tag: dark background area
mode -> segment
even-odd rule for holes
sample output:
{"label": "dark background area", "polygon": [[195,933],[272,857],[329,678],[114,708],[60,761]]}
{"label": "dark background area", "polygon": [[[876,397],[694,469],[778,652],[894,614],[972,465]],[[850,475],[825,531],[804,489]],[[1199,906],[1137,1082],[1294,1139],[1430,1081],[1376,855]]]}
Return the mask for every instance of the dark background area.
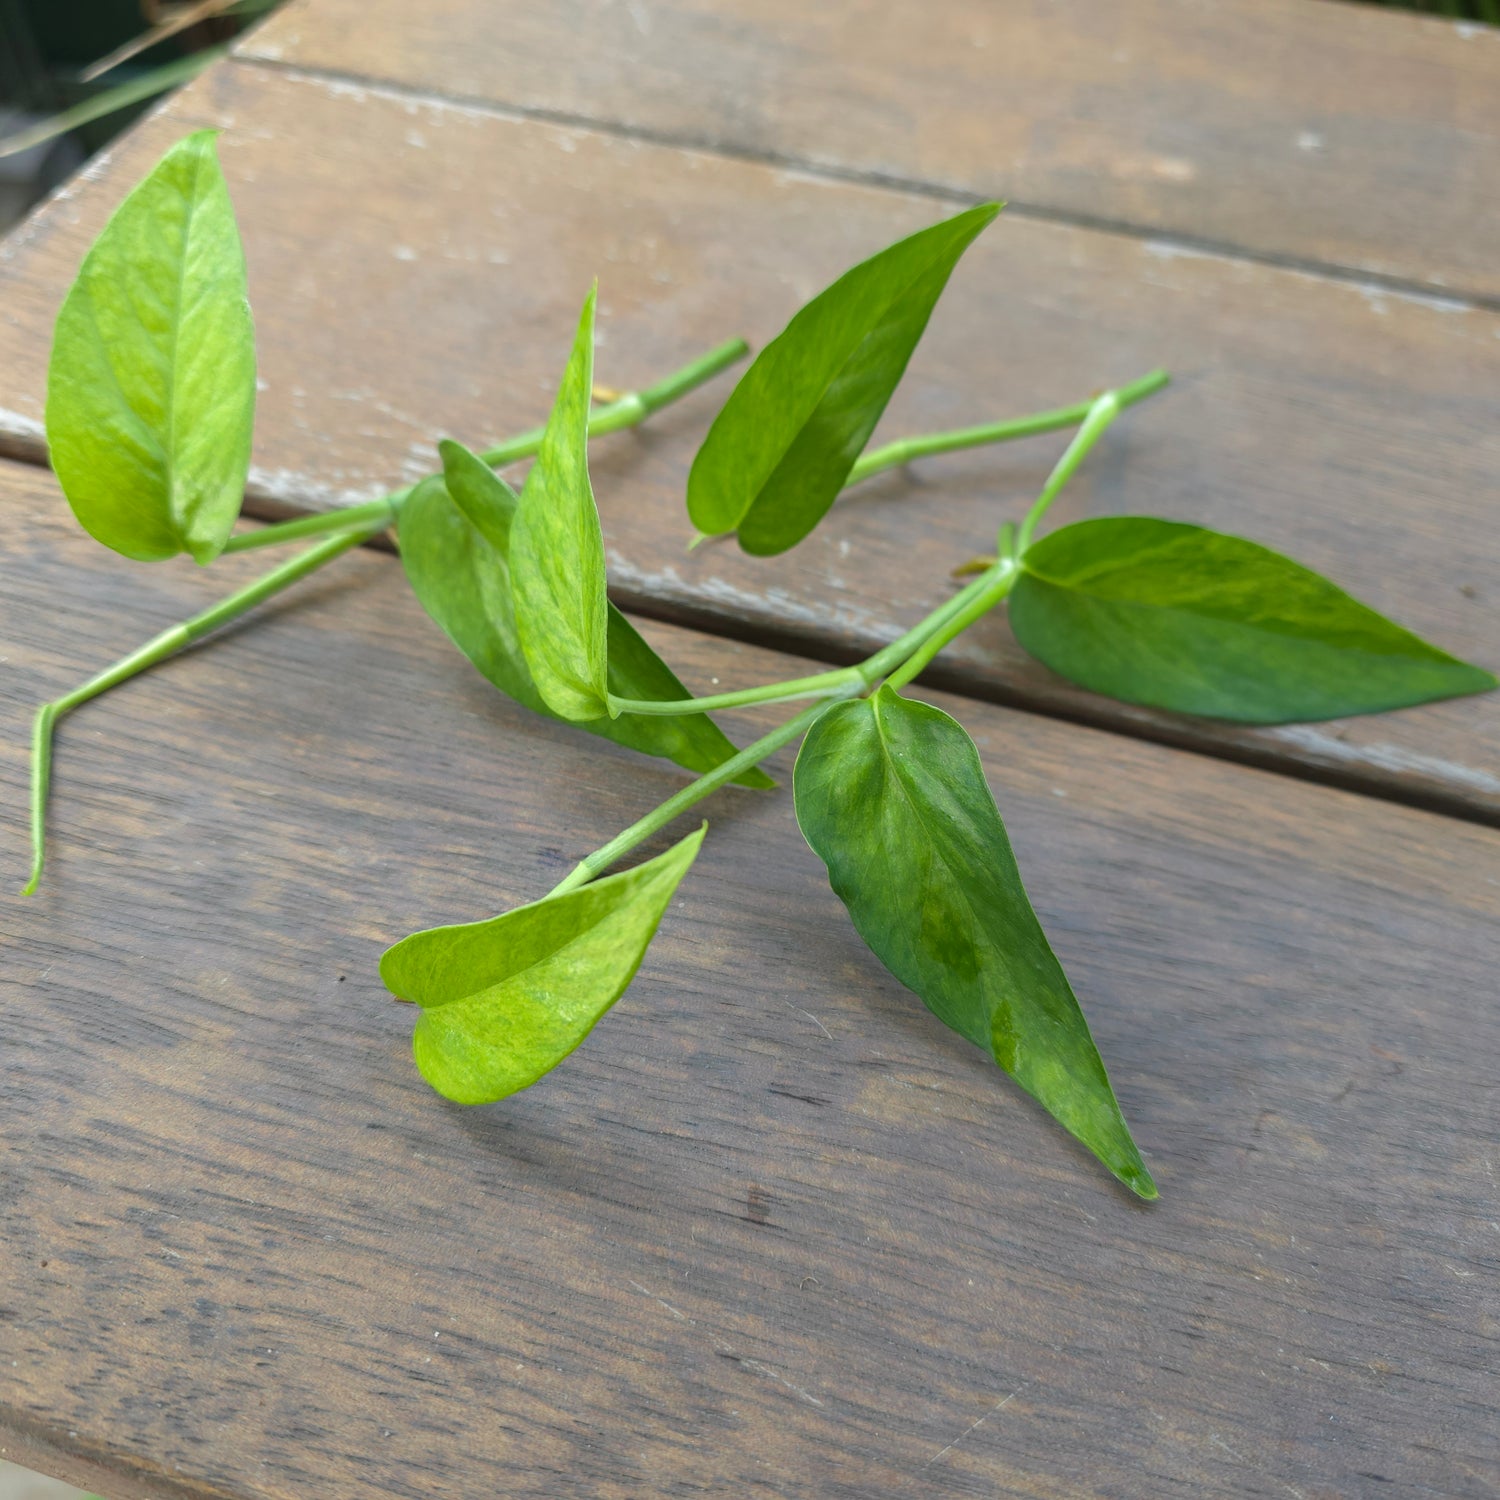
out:
{"label": "dark background area", "polygon": [[[0,0],[0,233],[170,88],[176,87],[247,26],[275,7],[277,0]],[[90,77],[91,68],[136,39],[148,40],[156,29],[185,21],[191,22]],[[33,139],[23,151],[12,148]]]}

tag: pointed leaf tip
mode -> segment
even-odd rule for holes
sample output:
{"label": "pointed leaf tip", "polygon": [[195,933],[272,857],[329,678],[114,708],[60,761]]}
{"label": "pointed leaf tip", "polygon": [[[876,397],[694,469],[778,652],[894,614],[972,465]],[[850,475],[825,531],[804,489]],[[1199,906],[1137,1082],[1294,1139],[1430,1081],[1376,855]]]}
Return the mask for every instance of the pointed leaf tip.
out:
{"label": "pointed leaf tip", "polygon": [[694,461],[688,481],[688,513],[697,530],[709,534],[737,532],[742,549],[756,555],[775,555],[802,541],[832,505],[885,409],[956,263],[970,243],[998,214],[1001,205],[987,202],[901,240],[850,270],[808,303],[758,355],[718,415]]}
{"label": "pointed leaf tip", "polygon": [[572,350],[537,457],[523,487],[511,539],[511,563],[516,622],[523,651],[540,694],[555,714],[576,722],[608,716],[608,614],[604,543],[588,473],[587,450],[592,381],[595,290],[591,290],[583,305]]}
{"label": "pointed leaf tip", "polygon": [[1359,602],[1324,577],[1257,543],[1202,527],[1144,517],[1112,517],[1079,522],[1047,535],[1028,549],[1010,604],[1011,624],[1022,647],[1045,664],[1083,687],[1126,701],[1179,712],[1259,724],[1314,721],[1386,710],[1492,689],[1495,676],[1449,655]]}
{"label": "pointed leaf tip", "polygon": [[883,688],[871,699],[841,703],[827,710],[808,733],[795,764],[794,793],[798,821],[865,942],[895,977],[915,992],[944,1023],[982,1048],[1135,1193],[1150,1198],[1156,1191],[1120,1110],[1082,1011],[1029,903],[1007,836],[971,738],[949,715]]}

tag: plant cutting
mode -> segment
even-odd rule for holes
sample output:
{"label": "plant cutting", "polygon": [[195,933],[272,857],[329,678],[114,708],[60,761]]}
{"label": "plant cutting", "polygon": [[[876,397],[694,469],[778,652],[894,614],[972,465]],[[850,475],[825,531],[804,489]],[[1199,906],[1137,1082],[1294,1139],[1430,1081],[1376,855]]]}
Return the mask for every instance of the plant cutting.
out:
{"label": "plant cutting", "polygon": [[[41,877],[53,731],[59,718],[392,527],[407,577],[421,605],[491,684],[529,709],[682,766],[697,777],[577,865],[550,893],[500,916],[412,933],[385,952],[380,974],[393,995],[418,1007],[413,1046],[419,1071],[440,1094],[465,1105],[493,1103],[537,1082],[581,1043],[628,986],[706,834],[702,824],[646,862],[618,869],[626,856],[728,782],[770,790],[761,761],[799,743],[791,789],[799,825],[869,948],[947,1025],[981,1048],[1137,1195],[1156,1196],[1078,1002],[1032,908],[974,743],[953,717],[911,695],[911,684],[944,646],[1003,603],[1024,649],[1089,690],[1161,709],[1261,724],[1366,713],[1491,689],[1496,678],[1425,642],[1300,565],[1246,539],[1152,517],[1104,517],[1044,531],[1051,505],[1120,413],[1167,385],[1160,371],[1065,409],[867,448],[957,262],[1001,207],[973,206],[873,254],[811,299],[755,358],[713,421],[687,477],[686,515],[701,537],[733,537],[747,554],[772,559],[805,539],[850,484],[922,455],[1065,429],[1073,436],[1026,514],[998,519],[994,550],[944,604],[859,664],[695,698],[608,599],[603,534],[587,467],[590,438],[640,422],[748,353],[735,339],[641,392],[594,401],[594,292],[585,297],[546,426],[480,451],[444,439],[429,478],[376,500],[235,535],[250,454],[256,366],[242,250],[211,132],[181,140],[124,202],[91,249],[60,311],[49,374],[46,427],[54,469],[80,525],[115,551],[143,562],[185,553],[206,566],[225,553],[314,539],[311,547],[37,711],[33,749],[31,892]],[[803,704],[754,743],[737,750],[709,715],[744,705]],[[530,456],[519,492],[495,470]]]}

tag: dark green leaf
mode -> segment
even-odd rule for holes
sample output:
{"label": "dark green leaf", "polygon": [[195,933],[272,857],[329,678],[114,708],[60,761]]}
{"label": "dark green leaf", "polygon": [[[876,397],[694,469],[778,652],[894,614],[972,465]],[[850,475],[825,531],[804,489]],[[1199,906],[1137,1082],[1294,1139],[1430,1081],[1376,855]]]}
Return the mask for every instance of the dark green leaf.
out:
{"label": "dark green leaf", "polygon": [[241,245],[210,130],[180,140],[115,212],[88,254],[58,316],[49,370],[46,423],[51,460],[76,517],[91,535],[127,557],[152,561],[186,551],[203,564],[221,552],[240,509],[249,462],[256,386],[254,344]]}
{"label": "dark green leaf", "polygon": [[805,306],[755,360],[716,419],[693,464],[688,485],[688,514],[702,533],[738,532],[741,547],[757,556],[780,553],[805,538],[831,506],[872,433],[907,364],[958,258],[1001,208],[990,203],[966,211],[895,244],[849,271]]}
{"label": "dark green leaf", "polygon": [[945,1024],[980,1046],[1134,1191],[1150,1199],[1157,1192],[1131,1138],[1084,1017],[1031,907],[972,740],[958,723],[937,709],[902,698],[886,686],[870,699],[837,704],[816,721],[797,756],[794,781],[796,811],[803,834],[829,868],[830,881],[864,940],[893,974],[916,993]]}
{"label": "dark green leaf", "polygon": [[[403,504],[399,524],[401,555],[411,585],[423,606],[473,664],[496,687],[531,710],[555,718],[537,690],[518,642],[511,591],[508,541],[518,497],[479,458],[455,442],[440,444],[446,477],[425,480]],[[584,722],[579,727],[633,749],[667,758],[699,774],[711,770],[735,753],[735,747],[711,719],[702,714],[671,717],[639,716],[604,717]],[[609,689],[620,697],[671,701],[689,697],[689,692],[612,604],[608,607]],[[753,769],[737,779],[740,785],[763,788],[775,785],[763,772]]]}
{"label": "dark green leaf", "polygon": [[1029,548],[1009,605],[1013,630],[1024,648],[1054,670],[1093,691],[1148,706],[1251,723],[1309,721],[1384,710],[1491,689],[1496,677],[1456,659],[1361,604],[1325,578],[1256,543],[1189,524],[1125,516],[1084,521],[1053,532]]}
{"label": "dark green leaf", "polygon": [[592,390],[593,332],[596,291],[591,291],[584,305],[572,351],[536,460],[527,477],[515,516],[511,545],[512,586],[519,637],[538,690],[555,713],[571,721],[594,720],[607,712],[608,630],[604,544],[587,468],[588,422]]}
{"label": "dark green leaf", "polygon": [[381,961],[380,976],[395,996],[423,1007],[412,1041],[419,1071],[440,1094],[463,1105],[495,1102],[531,1085],[573,1051],[630,984],[672,896],[702,843],[705,825],[668,850],[640,866],[477,923],[434,928],[411,935],[387,950]]}

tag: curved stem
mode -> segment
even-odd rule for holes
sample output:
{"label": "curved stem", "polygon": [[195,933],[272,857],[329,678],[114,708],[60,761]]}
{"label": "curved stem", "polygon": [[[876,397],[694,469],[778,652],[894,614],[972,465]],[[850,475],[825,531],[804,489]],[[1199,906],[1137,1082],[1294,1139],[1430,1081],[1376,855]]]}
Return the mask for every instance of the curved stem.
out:
{"label": "curved stem", "polygon": [[[398,517],[400,506],[413,486],[361,504],[275,524],[230,539],[224,552],[239,552],[330,533],[328,539],[189,620],[169,628],[70,693],[39,708],[33,722],[32,751],[31,824],[33,863],[23,895],[36,891],[44,867],[46,806],[50,784],[52,741],[56,723],[72,709],[145,670],[355,546],[382,532]],[[611,402],[595,411],[590,418],[590,436],[632,426],[699,386],[748,353],[748,345],[739,338],[724,343],[659,382]],[[484,454],[487,461],[496,465],[537,451],[543,430],[538,428]]]}
{"label": "curved stem", "polygon": [[28,896],[36,891],[44,867],[46,806],[50,782],[53,732],[57,721],[74,709],[154,665],[299,580],[383,529],[383,521],[336,535],[292,559],[205,610],[165,630],[78,687],[39,708],[34,718],[32,746],[31,825],[33,860],[29,878],[21,893]]}

